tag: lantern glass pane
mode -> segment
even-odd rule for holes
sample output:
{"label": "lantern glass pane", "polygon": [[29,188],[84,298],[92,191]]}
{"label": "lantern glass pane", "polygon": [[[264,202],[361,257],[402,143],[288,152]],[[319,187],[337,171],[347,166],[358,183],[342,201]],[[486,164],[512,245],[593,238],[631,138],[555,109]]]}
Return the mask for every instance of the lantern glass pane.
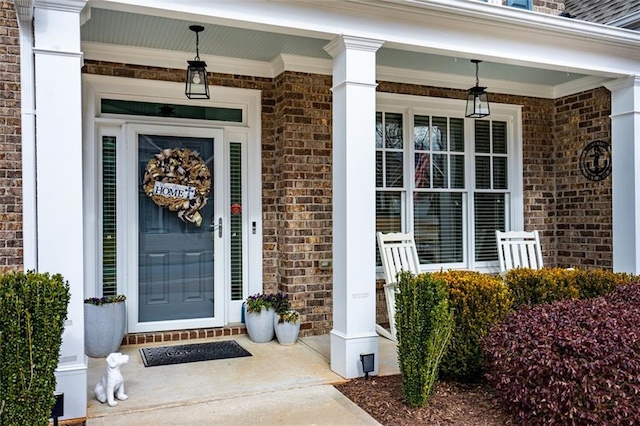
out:
{"label": "lantern glass pane", "polygon": [[202,61],[188,61],[189,65],[187,69],[187,77],[185,91],[186,96],[191,99],[209,99],[209,94],[206,67],[206,63]]}

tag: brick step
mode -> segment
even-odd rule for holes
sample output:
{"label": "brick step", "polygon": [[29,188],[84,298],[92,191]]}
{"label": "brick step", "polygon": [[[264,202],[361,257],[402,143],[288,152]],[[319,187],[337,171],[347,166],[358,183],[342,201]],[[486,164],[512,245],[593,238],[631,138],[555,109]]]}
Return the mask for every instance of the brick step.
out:
{"label": "brick step", "polygon": [[175,341],[183,341],[204,338],[211,338],[246,334],[246,328],[244,324],[232,324],[224,327],[196,329],[178,330],[159,332],[133,333],[125,335],[121,345],[127,345],[142,344]]}

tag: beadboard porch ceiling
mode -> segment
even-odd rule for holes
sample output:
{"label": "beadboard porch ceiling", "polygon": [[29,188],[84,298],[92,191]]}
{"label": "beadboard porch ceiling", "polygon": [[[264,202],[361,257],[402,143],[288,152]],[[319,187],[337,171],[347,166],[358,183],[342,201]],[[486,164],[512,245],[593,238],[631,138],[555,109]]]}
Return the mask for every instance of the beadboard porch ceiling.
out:
{"label": "beadboard porch ceiling", "polygon": [[[332,59],[323,48],[336,35],[314,32],[282,31],[277,27],[270,28],[263,25],[250,28],[246,25],[235,26],[199,21],[197,15],[179,14],[173,16],[165,14],[146,14],[144,9],[115,8],[98,2],[86,8],[81,33],[85,58],[107,60],[117,57],[116,50],[129,61],[140,59],[140,64],[165,66],[183,68],[195,55],[195,35],[188,27],[193,24],[203,25],[205,29],[200,35],[200,57],[207,62],[209,71],[230,72],[220,63],[232,63],[238,68],[253,70],[253,75],[269,77],[278,74],[283,68],[298,71],[331,73]],[[616,75],[590,75],[572,70],[562,70],[520,65],[516,62],[502,63],[485,60],[480,66],[480,81],[489,91],[552,98],[599,86]],[[475,85],[475,68],[468,58],[395,48],[383,46],[377,53],[378,78],[385,79],[386,75],[393,80],[464,89]]]}

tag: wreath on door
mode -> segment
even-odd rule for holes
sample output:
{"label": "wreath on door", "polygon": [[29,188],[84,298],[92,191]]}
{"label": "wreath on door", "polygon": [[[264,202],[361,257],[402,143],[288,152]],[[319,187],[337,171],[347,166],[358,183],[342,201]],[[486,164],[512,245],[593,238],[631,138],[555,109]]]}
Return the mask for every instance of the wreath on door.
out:
{"label": "wreath on door", "polygon": [[211,173],[198,152],[187,149],[180,149],[176,148],[163,150],[148,161],[143,179],[143,189],[146,195],[150,197],[156,205],[167,208],[171,211],[177,211],[180,219],[194,224],[199,227],[202,223],[202,217],[198,211],[206,205],[211,186]]}

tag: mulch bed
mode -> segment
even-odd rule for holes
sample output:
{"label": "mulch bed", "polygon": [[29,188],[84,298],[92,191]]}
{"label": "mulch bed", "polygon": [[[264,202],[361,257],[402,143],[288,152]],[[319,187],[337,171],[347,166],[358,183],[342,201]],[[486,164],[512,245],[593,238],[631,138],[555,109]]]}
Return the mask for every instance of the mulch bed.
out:
{"label": "mulch bed", "polygon": [[371,377],[367,380],[360,378],[334,386],[342,393],[382,424],[387,425],[475,425],[511,425],[515,424],[507,412],[496,403],[491,388],[485,383],[466,384],[443,380],[438,382],[435,392],[425,407],[412,408],[407,406],[404,402],[401,379],[401,375]]}

